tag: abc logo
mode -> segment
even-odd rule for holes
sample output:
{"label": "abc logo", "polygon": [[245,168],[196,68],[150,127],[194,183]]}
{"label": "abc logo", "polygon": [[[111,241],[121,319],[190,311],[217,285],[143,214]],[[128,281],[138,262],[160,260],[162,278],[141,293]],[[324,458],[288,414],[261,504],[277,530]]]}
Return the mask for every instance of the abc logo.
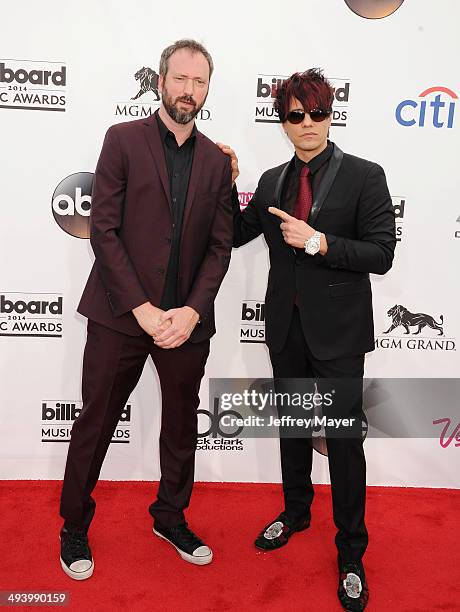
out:
{"label": "abc logo", "polygon": [[234,438],[238,437],[245,427],[239,426],[233,431],[226,431],[223,427],[222,418],[229,415],[239,419],[243,418],[241,414],[233,410],[219,411],[219,399],[214,397],[213,408],[213,412],[202,409],[197,409],[197,414],[205,415],[209,420],[209,427],[203,431],[199,431],[198,436],[200,438],[204,438],[209,436],[213,437],[230,438]]}
{"label": "abc logo", "polygon": [[372,19],[378,19],[387,17],[393,13],[403,4],[404,0],[345,0],[346,4],[353,12],[362,17]]}
{"label": "abc logo", "polygon": [[60,182],[53,193],[52,204],[52,210],[54,218],[58,225],[67,233],[78,238],[88,239],[90,235],[90,224],[91,196],[94,173],[86,172],[81,172],[70,175]]}

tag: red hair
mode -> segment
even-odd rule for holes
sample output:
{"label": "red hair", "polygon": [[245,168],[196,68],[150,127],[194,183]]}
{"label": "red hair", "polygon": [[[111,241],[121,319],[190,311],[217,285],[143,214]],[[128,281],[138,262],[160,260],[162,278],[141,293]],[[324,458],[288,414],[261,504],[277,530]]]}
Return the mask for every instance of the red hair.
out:
{"label": "red hair", "polygon": [[274,102],[274,107],[277,112],[282,123],[286,122],[292,99],[295,98],[299,100],[306,112],[314,109],[318,109],[331,112],[334,98],[334,90],[331,84],[323,75],[321,69],[314,68],[301,73],[295,73],[287,79],[277,88],[276,95]]}

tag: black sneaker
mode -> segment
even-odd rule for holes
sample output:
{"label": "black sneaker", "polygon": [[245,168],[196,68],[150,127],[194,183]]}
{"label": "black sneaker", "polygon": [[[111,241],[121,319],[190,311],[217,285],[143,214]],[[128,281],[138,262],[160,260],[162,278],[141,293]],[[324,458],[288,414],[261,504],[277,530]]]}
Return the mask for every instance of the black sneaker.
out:
{"label": "black sneaker", "polygon": [[198,565],[204,565],[212,562],[213,554],[211,549],[207,546],[188,528],[185,522],[177,526],[171,527],[165,527],[161,526],[157,523],[154,524],[153,531],[156,535],[173,545],[181,557],[188,562]]}
{"label": "black sneaker", "polygon": [[356,563],[346,563],[342,564],[339,560],[339,573],[338,596],[344,610],[355,612],[361,612],[366,608],[369,597],[369,591],[362,562]]}
{"label": "black sneaker", "polygon": [[305,518],[299,519],[294,519],[290,517],[283,511],[275,520],[270,523],[260,532],[255,541],[255,546],[260,549],[267,551],[278,549],[286,544],[291,536],[296,532],[302,531],[308,528],[310,524]]}
{"label": "black sneaker", "polygon": [[93,574],[94,564],[91,552],[88,543],[88,538],[86,532],[73,528],[72,529],[63,527],[60,533],[61,547],[61,551],[60,560],[62,568],[67,575],[76,580],[84,580],[88,578]]}

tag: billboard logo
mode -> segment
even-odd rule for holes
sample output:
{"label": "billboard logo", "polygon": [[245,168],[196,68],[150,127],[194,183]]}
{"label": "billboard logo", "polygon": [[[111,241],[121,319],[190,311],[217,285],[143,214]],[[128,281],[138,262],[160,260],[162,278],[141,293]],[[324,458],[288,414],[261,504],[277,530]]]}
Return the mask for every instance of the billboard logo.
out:
{"label": "billboard logo", "polygon": [[[82,411],[83,405],[81,401],[65,401],[43,400],[41,406],[41,443],[60,442],[69,442],[73,423],[78,417]],[[127,403],[122,412],[118,423],[111,440],[111,443],[116,443],[129,444],[130,440],[131,404]]]}
{"label": "billboard logo", "polygon": [[452,90],[446,87],[437,86],[428,88],[420,93],[417,100],[406,99],[400,102],[396,108],[395,113],[396,120],[401,126],[408,127],[416,126],[419,127],[432,126],[436,128],[452,128],[454,124],[454,116],[456,104],[458,97]]}
{"label": "billboard logo", "polygon": [[0,294],[0,336],[43,337],[62,337],[63,296],[61,294],[37,293],[32,294],[28,293],[5,292]]}
{"label": "billboard logo", "polygon": [[[284,75],[275,75],[259,74],[257,78],[255,114],[255,123],[280,123],[279,118],[273,106],[273,102],[276,95],[276,90],[288,76]],[[330,80],[334,88],[334,100],[331,126],[340,127],[346,127],[348,116],[348,106],[350,94],[350,83],[349,79],[332,78]]]}
{"label": "billboard logo", "polygon": [[66,108],[66,86],[67,82],[66,65],[56,62],[8,59],[0,59],[0,108],[9,109],[55,111],[64,112]]}
{"label": "billboard logo", "polygon": [[240,333],[240,343],[265,343],[265,306],[264,302],[253,300],[242,301]]}
{"label": "billboard logo", "polygon": [[403,221],[405,210],[406,198],[398,196],[391,196],[392,203],[395,215],[396,233],[396,240],[401,241],[403,229]]}

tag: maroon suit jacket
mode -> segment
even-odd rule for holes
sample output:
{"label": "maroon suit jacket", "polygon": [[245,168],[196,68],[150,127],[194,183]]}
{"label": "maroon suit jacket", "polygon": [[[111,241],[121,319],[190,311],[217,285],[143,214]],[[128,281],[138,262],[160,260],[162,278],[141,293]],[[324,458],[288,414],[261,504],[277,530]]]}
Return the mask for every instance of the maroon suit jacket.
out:
{"label": "maroon suit jacket", "polygon": [[[78,307],[78,312],[96,322],[123,333],[134,336],[144,333],[131,311],[136,307],[148,301],[158,307],[162,296],[171,246],[172,219],[169,183],[163,147],[156,119],[153,115],[149,118],[114,125],[107,131],[95,173],[93,185],[90,241],[95,254],[95,261]],[[231,160],[211,141],[201,133],[197,131],[193,161],[183,219],[178,280],[178,293],[182,304],[193,308],[200,314],[200,320],[189,340],[196,343],[209,338],[215,333],[214,312],[214,300],[229,265],[233,239],[231,199]]]}

